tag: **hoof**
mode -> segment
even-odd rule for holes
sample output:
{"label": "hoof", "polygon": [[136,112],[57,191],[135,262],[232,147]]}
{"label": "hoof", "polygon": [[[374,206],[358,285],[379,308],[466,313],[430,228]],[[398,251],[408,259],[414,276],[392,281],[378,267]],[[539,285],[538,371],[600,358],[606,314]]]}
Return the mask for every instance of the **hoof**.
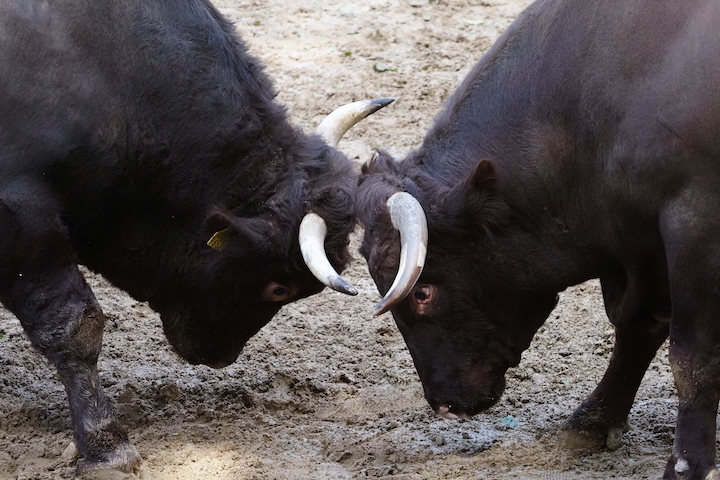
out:
{"label": "hoof", "polygon": [[664,473],[663,480],[689,480],[693,479],[712,480],[720,480],[720,472],[717,465],[702,473],[696,468],[691,467],[687,460],[683,459],[677,459],[671,458],[668,462]]}
{"label": "hoof", "polygon": [[140,478],[142,459],[136,449],[128,443],[124,443],[119,446],[103,460],[99,461],[91,461],[83,458],[78,461],[77,466],[78,473],[83,480],[125,480],[130,479],[134,480]]}
{"label": "hoof", "polygon": [[137,480],[141,478],[140,476],[123,472],[119,470],[110,468],[102,468],[98,469],[92,470],[81,475],[82,480]]}
{"label": "hoof", "polygon": [[597,450],[604,448],[611,450],[617,450],[622,444],[622,440],[623,428],[610,428],[607,433],[595,430],[591,431],[579,430],[565,427],[561,432],[558,439],[563,443],[565,447],[572,449]]}
{"label": "hoof", "polygon": [[612,451],[617,450],[622,444],[622,435],[625,429],[621,428],[611,428],[608,432],[605,442],[605,446]]}
{"label": "hoof", "polygon": [[605,446],[605,437],[597,432],[588,432],[569,429],[564,429],[558,433],[558,443],[568,450],[599,450]]}

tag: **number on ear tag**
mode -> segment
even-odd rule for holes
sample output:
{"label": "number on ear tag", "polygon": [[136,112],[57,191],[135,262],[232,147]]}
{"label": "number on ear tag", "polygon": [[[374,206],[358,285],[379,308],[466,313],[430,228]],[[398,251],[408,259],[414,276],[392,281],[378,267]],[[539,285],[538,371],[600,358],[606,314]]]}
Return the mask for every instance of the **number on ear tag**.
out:
{"label": "number on ear tag", "polygon": [[224,229],[217,232],[208,240],[207,245],[218,251],[223,251],[229,239],[231,233],[231,229],[232,228],[228,227]]}

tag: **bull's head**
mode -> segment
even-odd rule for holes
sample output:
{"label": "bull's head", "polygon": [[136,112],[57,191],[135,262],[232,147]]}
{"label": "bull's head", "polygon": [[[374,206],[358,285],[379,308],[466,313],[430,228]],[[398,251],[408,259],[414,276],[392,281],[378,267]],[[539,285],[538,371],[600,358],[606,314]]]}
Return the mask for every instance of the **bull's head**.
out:
{"label": "bull's head", "polygon": [[555,291],[536,291],[523,281],[523,262],[513,250],[516,245],[506,220],[512,214],[497,190],[494,166],[488,161],[481,161],[469,177],[453,186],[447,186],[420,170],[412,157],[399,163],[381,151],[363,169],[357,194],[356,209],[365,229],[361,252],[368,262],[370,272],[384,298],[375,309],[376,314],[390,310],[407,344],[424,387],[426,398],[436,413],[452,419],[473,415],[493,405],[499,398],[505,386],[504,375],[509,367],[517,365],[522,351],[528,347],[532,337],[556,303]]}
{"label": "bull's head", "polygon": [[[354,295],[358,292],[338,274],[349,263],[348,236],[356,225],[353,197],[358,175],[351,162],[335,148],[345,132],[363,118],[390,103],[393,99],[379,99],[351,103],[336,110],[321,123],[313,137],[306,137],[281,124],[283,131],[296,136],[290,147],[299,150],[303,161],[267,160],[267,169],[278,169],[280,181],[272,185],[270,195],[264,196],[259,204],[247,206],[247,200],[235,211],[217,207],[205,220],[205,229],[201,233],[215,251],[205,247],[201,254],[205,261],[193,272],[183,272],[177,284],[170,283],[150,299],[152,307],[161,313],[166,335],[177,352],[189,362],[221,367],[233,362],[241,351],[246,341],[271,319],[283,305],[319,292],[324,285],[346,294]],[[263,190],[263,185],[250,185],[253,190]],[[242,210],[254,212],[245,216]]]}

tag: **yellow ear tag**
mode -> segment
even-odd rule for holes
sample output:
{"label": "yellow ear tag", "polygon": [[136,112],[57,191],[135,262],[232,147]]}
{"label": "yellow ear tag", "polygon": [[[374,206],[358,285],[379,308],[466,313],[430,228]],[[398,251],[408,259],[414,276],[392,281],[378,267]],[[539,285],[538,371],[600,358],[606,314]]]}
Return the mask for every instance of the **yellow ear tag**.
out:
{"label": "yellow ear tag", "polygon": [[231,232],[231,226],[217,232],[208,240],[207,245],[218,251],[223,251],[229,239]]}

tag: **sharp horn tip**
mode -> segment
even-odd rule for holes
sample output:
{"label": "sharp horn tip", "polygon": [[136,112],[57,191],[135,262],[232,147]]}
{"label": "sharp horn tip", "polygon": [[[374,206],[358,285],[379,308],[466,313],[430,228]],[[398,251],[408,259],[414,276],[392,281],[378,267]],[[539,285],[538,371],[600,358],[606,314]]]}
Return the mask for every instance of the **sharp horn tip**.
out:
{"label": "sharp horn tip", "polygon": [[371,111],[367,114],[369,115],[383,108],[393,102],[394,102],[395,98],[391,97],[387,97],[385,98],[381,98],[370,100],[372,107]]}
{"label": "sharp horn tip", "polygon": [[344,293],[351,296],[357,296],[358,294],[358,290],[355,288],[351,286],[349,286],[341,291]]}
{"label": "sharp horn tip", "polygon": [[341,277],[337,277],[331,281],[329,286],[333,289],[341,293],[349,295],[354,296],[358,295],[358,291],[355,287],[351,285]]}
{"label": "sharp horn tip", "polygon": [[380,98],[372,100],[375,103],[381,106],[382,107],[386,106],[395,101],[395,97],[383,97],[385,98]]}

